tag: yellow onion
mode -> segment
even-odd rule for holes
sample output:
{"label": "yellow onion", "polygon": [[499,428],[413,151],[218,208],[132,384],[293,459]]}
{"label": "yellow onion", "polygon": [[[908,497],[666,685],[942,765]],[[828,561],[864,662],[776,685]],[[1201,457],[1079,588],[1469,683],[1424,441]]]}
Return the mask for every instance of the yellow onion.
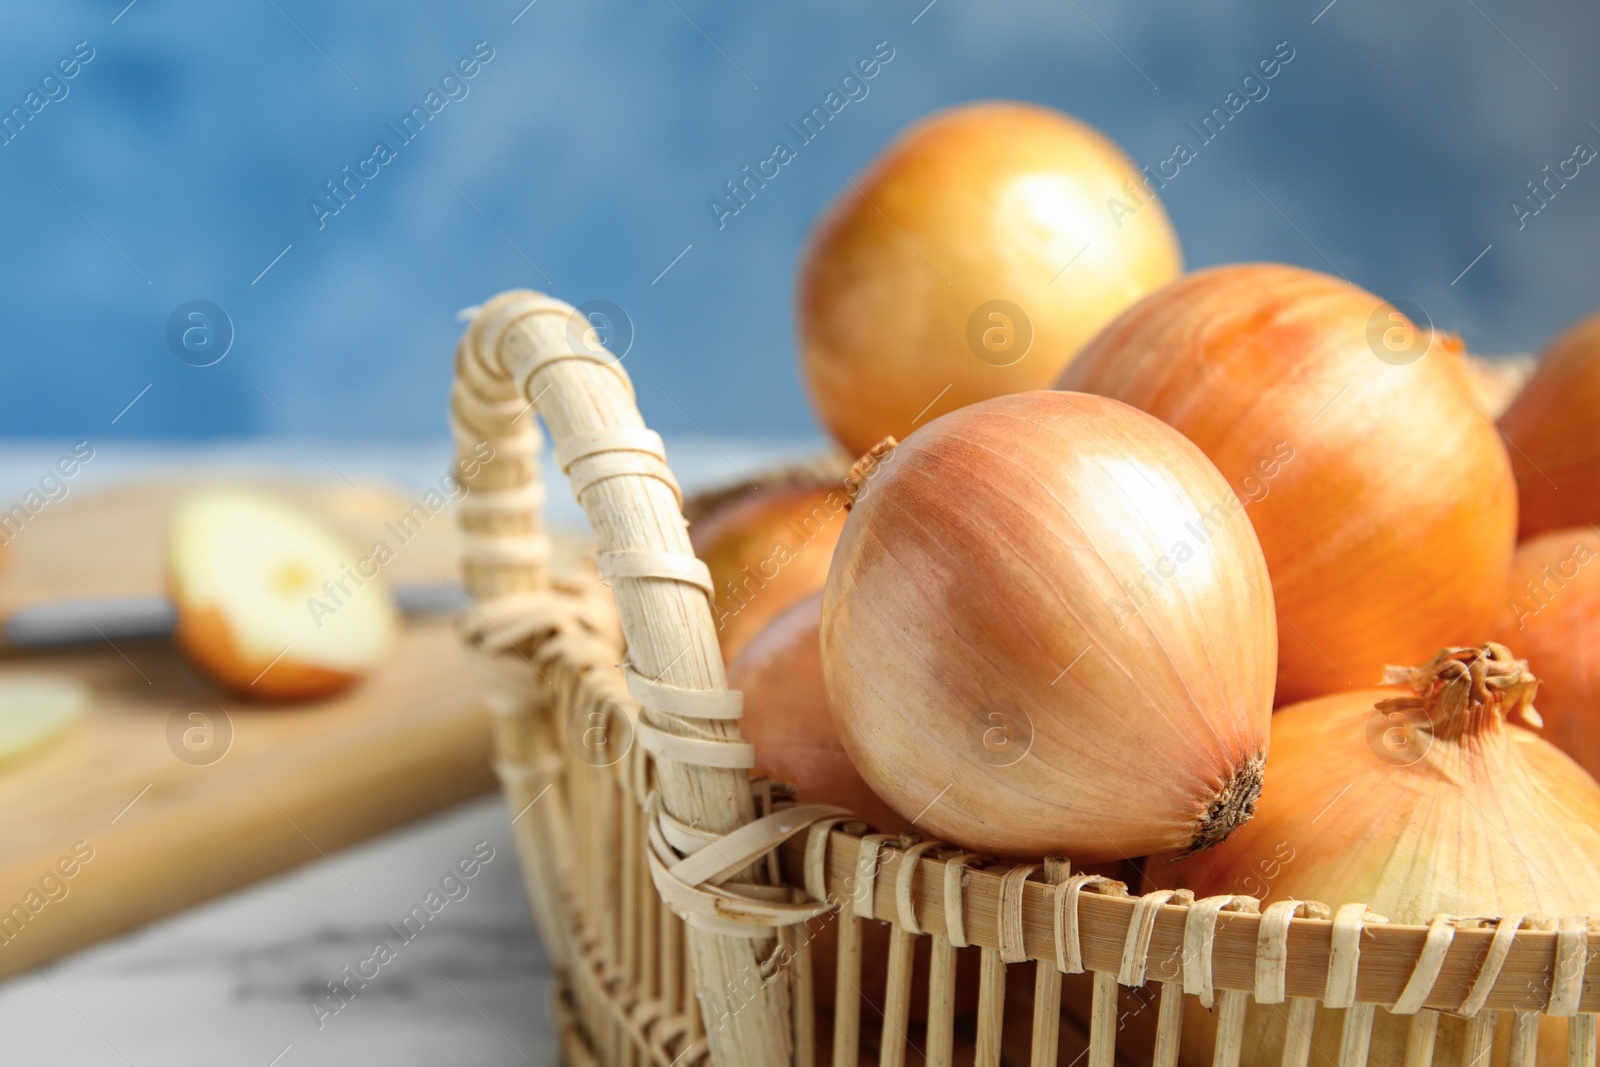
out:
{"label": "yellow onion", "polygon": [[[1600,786],[1567,756],[1531,731],[1506,725],[1506,717],[1526,712],[1538,684],[1527,665],[1500,644],[1443,650],[1426,668],[1392,669],[1388,678],[1409,688],[1340,693],[1281,709],[1274,718],[1266,784],[1255,819],[1220,847],[1169,867],[1157,858],[1149,867],[1154,880],[1195,890],[1196,895],[1247,894],[1272,899],[1316,899],[1332,906],[1362,902],[1392,921],[1425,925],[1437,915],[1600,915]],[[1286,1013],[1281,1006],[1253,1006],[1248,1010],[1242,1067],[1277,1067],[1281,1060]],[[1408,1020],[1378,1013],[1369,1063],[1374,1067],[1399,1067],[1404,1059]],[[1185,1014],[1186,1062],[1209,1064],[1215,1015],[1195,1010]],[[1313,1062],[1337,1063],[1343,1012],[1322,1009],[1315,1028]],[[1441,1022],[1435,1063],[1460,1063],[1465,1023],[1448,1017]],[[1564,1021],[1547,1017],[1541,1031],[1541,1061],[1564,1063]],[[1497,1061],[1503,1063],[1509,1027],[1503,1028]]]}
{"label": "yellow onion", "polygon": [[800,801],[844,806],[881,831],[898,831],[905,822],[873,793],[849,759],[835,729],[823,681],[819,634],[822,595],[820,590],[784,611],[746,644],[728,667],[728,685],[744,694],[744,714],[740,721],[741,734],[754,745],[757,757],[756,772],[795,786]]}
{"label": "yellow onion", "polygon": [[[1104,398],[1045,391],[992,399],[943,416],[882,457],[864,479],[834,558],[823,600],[822,655],[828,693],[843,745],[871,788],[920,830],[973,849],[1005,856],[1069,855],[1079,863],[1212,845],[1249,818],[1259,786],[1270,715],[1276,634],[1269,584],[1256,536],[1226,482],[1191,442],[1150,416]],[[1226,516],[1204,531],[1194,524],[1214,506]]]}
{"label": "yellow onion", "polygon": [[1138,168],[1108,137],[1081,121],[1042,106],[989,101],[938,112],[912,127],[842,191],[815,233],[798,281],[802,368],[823,424],[855,456],[888,435],[904,438],[925,421],[966,404],[1007,393],[1048,387],[1085,341],[1125,306],[1180,274],[1182,257],[1168,215]]}
{"label": "yellow onion", "polygon": [[[740,721],[741,732],[754,745],[758,763],[754,772],[794,786],[799,802],[834,804],[849,809],[880,832],[901,830],[906,822],[872,792],[848,758],[832,722],[821,670],[819,636],[821,591],[796,603],[773,620],[743,647],[728,668],[728,686],[744,694],[744,713]],[[883,1012],[890,936],[887,924],[872,922],[865,924],[860,994],[879,1012]],[[838,916],[830,914],[808,924],[819,1007],[829,1008],[834,1004]],[[924,1018],[927,1005],[927,964],[923,961],[916,970],[912,993],[912,1019]],[[957,988],[958,1010],[970,1010],[977,1003],[976,975],[969,970]],[[927,956],[926,938],[919,940],[919,956]]]}
{"label": "yellow onion", "polygon": [[1600,410],[1600,313],[1576,324],[1549,345],[1536,372],[1500,420],[1500,426],[1513,446],[1511,452],[1521,500],[1521,536],[1527,537],[1552,529],[1600,522],[1600,425],[1595,416]]}
{"label": "yellow onion", "polygon": [[1422,662],[1440,647],[1480,641],[1502,596],[1516,531],[1516,492],[1506,451],[1495,428],[1475,404],[1477,390],[1465,371],[1460,344],[1441,344],[1381,299],[1339,279],[1289,266],[1251,263],[1196,272],[1139,302],[1102,331],[1067,369],[1058,386],[1113,397],[1157,416],[1197,443],[1246,501],[1267,560],[1279,615],[1278,702],[1378,684],[1386,663]]}
{"label": "yellow onion", "polygon": [[738,495],[714,510],[691,528],[691,541],[697,555],[708,565],[715,590],[713,610],[724,660],[731,661],[751,638],[792,605],[822,588],[845,518],[846,498],[841,488],[825,485],[793,485],[766,488]]}
{"label": "yellow onion", "polygon": [[1514,558],[1506,603],[1490,632],[1494,640],[1516,647],[1541,678],[1537,707],[1542,721],[1541,736],[1563,750],[1593,775],[1600,776],[1600,561],[1600,533],[1587,527],[1552,531],[1522,542]]}

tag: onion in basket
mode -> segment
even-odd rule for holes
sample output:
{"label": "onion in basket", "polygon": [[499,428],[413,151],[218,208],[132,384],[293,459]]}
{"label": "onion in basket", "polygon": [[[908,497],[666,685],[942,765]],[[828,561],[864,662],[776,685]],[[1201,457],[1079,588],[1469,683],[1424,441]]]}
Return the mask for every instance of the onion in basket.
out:
{"label": "onion in basket", "polygon": [[1521,535],[1526,537],[1555,528],[1600,522],[1600,342],[1600,317],[1600,313],[1576,324],[1549,345],[1537,371],[1499,422],[1511,444],[1521,503]]}
{"label": "onion in basket", "polygon": [[1045,107],[988,101],[939,112],[908,130],[841,193],[817,228],[799,277],[799,314],[803,370],[822,422],[852,455],[859,455],[888,434],[904,438],[925,421],[963,405],[1003,394],[1048,387],[1082,345],[1120,310],[1181,272],[1181,251],[1166,212],[1137,166],[1110,139],[1083,122]]}
{"label": "onion in basket", "polygon": [[744,693],[744,714],[740,721],[741,733],[756,747],[757,772],[796,786],[799,801],[844,806],[881,831],[898,831],[906,823],[873,793],[852,764],[836,732],[827,699],[821,668],[819,632],[822,594],[820,590],[783,612],[743,647],[728,669],[728,686]]}
{"label": "onion in basket", "polygon": [[[1333,906],[1361,901],[1392,921],[1425,925],[1437,915],[1600,915],[1600,787],[1573,761],[1529,730],[1506,726],[1506,718],[1526,710],[1538,681],[1503,645],[1445,650],[1423,669],[1391,669],[1390,679],[1412,689],[1340,693],[1285,708],[1274,717],[1266,784],[1255,820],[1219,848],[1169,867],[1157,858],[1148,867],[1153,880],[1194,889],[1196,895],[1247,894],[1273,899],[1316,899]],[[1275,1067],[1281,1061],[1285,1008],[1252,1005],[1247,1017],[1242,1067]],[[1373,1034],[1371,1067],[1396,1067],[1403,1062],[1408,1021],[1379,1012]],[[1209,1062],[1215,1016],[1196,1009],[1185,1013],[1185,1045],[1195,1063]],[[1337,1063],[1343,1011],[1320,1010],[1313,1061]],[[1434,1063],[1459,1063],[1466,1024],[1448,1017],[1441,1022]],[[1564,1062],[1564,1020],[1548,1017],[1541,1022],[1541,1061]]]}
{"label": "onion in basket", "polygon": [[[785,610],[750,641],[728,667],[728,687],[744,693],[744,714],[740,721],[741,733],[755,745],[758,772],[796,786],[800,802],[834,804],[849,809],[879,831],[895,832],[908,822],[873,793],[850,761],[834,728],[821,673],[819,631],[822,595],[820,591]],[[859,992],[881,1014],[884,1007],[890,927],[880,922],[867,922],[863,930],[863,964]],[[838,914],[831,913],[809,923],[818,1005],[825,1008],[834,1005]],[[924,1019],[927,1005],[927,964],[919,963],[913,983],[911,1018]],[[957,987],[958,1008],[970,1011],[977,1001],[976,975],[969,970]],[[929,950],[927,938],[918,938],[918,955],[925,958]]]}
{"label": "onion in basket", "polygon": [[1600,776],[1600,631],[1600,535],[1592,527],[1551,531],[1523,542],[1515,555],[1506,603],[1491,630],[1492,639],[1515,647],[1528,661],[1541,680],[1537,704],[1543,723],[1541,735],[1571,756],[1590,773]]}
{"label": "onion in basket", "polygon": [[1465,371],[1459,344],[1440,344],[1429,331],[1417,329],[1384,300],[1336,278],[1283,265],[1253,264],[1217,268],[1191,274],[1132,307],[1097,336],[1063,374],[1059,387],[1115,397],[1158,416],[1198,444],[1246,501],[1268,562],[1280,620],[1278,702],[1378,684],[1386,664],[1423,662],[1440,647],[1480,641],[1503,595],[1516,530],[1516,493],[1509,459],[1494,425],[1474,406],[1477,390]]}
{"label": "onion in basket", "polygon": [[713,610],[724,660],[731,661],[753,636],[796,601],[821,590],[844,523],[847,498],[835,485],[774,486],[740,495],[719,507],[691,529],[691,540],[697,555],[708,565],[716,592]]}
{"label": "onion in basket", "polygon": [[822,663],[836,723],[849,755],[873,789],[921,831],[976,850],[1003,856],[1069,855],[1078,864],[1171,849],[1201,849],[1223,839],[1250,816],[1259,787],[1272,699],[1276,636],[1270,587],[1255,533],[1224,479],[1192,443],[1151,417],[1105,398],[1046,391],[989,399],[940,418],[888,453],[867,476],[841,537],[823,600]]}

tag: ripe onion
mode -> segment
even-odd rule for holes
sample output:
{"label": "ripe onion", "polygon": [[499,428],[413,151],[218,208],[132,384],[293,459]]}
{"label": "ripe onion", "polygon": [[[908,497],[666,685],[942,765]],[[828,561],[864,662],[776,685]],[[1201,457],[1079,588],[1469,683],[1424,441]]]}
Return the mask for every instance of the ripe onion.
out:
{"label": "ripe onion", "polygon": [[1521,507],[1521,536],[1526,537],[1552,529],[1600,522],[1600,427],[1595,418],[1600,409],[1600,317],[1600,313],[1576,324],[1549,345],[1537,371],[1499,422],[1512,446],[1511,455],[1519,488]]}
{"label": "ripe onion", "polygon": [[821,589],[845,521],[846,497],[838,487],[809,485],[773,487],[742,494],[720,507],[691,529],[691,545],[710,570],[716,594],[713,609],[724,659],[730,662],[753,636],[795,602]]}
{"label": "ripe onion", "polygon": [[1507,601],[1491,630],[1492,639],[1516,647],[1541,677],[1537,708],[1543,721],[1541,735],[1576,760],[1593,775],[1600,776],[1600,646],[1600,543],[1600,533],[1590,527],[1547,532],[1522,543],[1514,557]]}
{"label": "ripe onion", "polygon": [[174,643],[196,668],[239,698],[260,701],[303,701],[323,698],[348,688],[375,672],[392,650],[400,624],[381,569],[395,552],[381,539],[363,556],[315,519],[274,496],[246,489],[216,488],[190,492],[173,508],[166,543],[166,584],[175,612]]}
{"label": "ripe onion", "polygon": [[[1259,786],[1271,708],[1276,635],[1269,583],[1256,537],[1224,480],[1192,443],[1148,415],[1104,398],[1043,391],[992,399],[942,417],[881,458],[856,498],[825,589],[821,632],[824,675],[838,730],[852,759],[871,788],[920,830],[966,847],[1005,857],[1064,853],[1080,864],[1170,849],[1207,848],[1249,818]],[[1228,515],[1205,532],[1192,525],[1213,506]]]}
{"label": "ripe onion", "polygon": [[[743,735],[754,744],[758,763],[755,772],[795,786],[800,802],[833,804],[849,809],[879,831],[900,831],[907,822],[873,793],[851,763],[837,735],[829,709],[821,669],[819,631],[822,596],[820,590],[784,611],[744,646],[728,668],[728,687],[744,693]],[[884,1008],[889,940],[888,924],[868,922],[863,929],[863,968],[860,980],[860,994],[881,1014]],[[808,924],[819,1007],[828,1008],[834,1004],[837,951],[836,914],[831,913]],[[912,1018],[924,1018],[927,1003],[926,966],[923,962],[916,972],[912,1001]],[[969,1008],[976,1003],[975,974],[958,984],[958,1001]],[[924,958],[929,950],[925,939],[919,939],[919,956]]]}
{"label": "ripe onion", "polygon": [[[1529,730],[1505,726],[1507,716],[1525,711],[1539,682],[1503,645],[1445,649],[1426,668],[1392,669],[1388,679],[1413,690],[1372,690],[1331,695],[1283,709],[1274,717],[1267,780],[1255,819],[1225,844],[1173,866],[1152,862],[1152,877],[1202,895],[1247,894],[1273,899],[1316,899],[1332,906],[1361,902],[1397,923],[1426,924],[1437,915],[1600,915],[1600,786],[1567,756]],[[1278,1067],[1287,1013],[1281,1007],[1252,1005],[1248,1010],[1242,1067]],[[1409,1020],[1379,1012],[1373,1032],[1371,1067],[1399,1067],[1404,1057]],[[1338,1063],[1343,1011],[1321,1009],[1314,1033],[1315,1062]],[[1216,1017],[1208,1012],[1187,1012],[1184,1044],[1194,1062],[1209,1062]],[[1460,1063],[1465,1021],[1442,1018],[1433,1062]],[[1564,1063],[1564,1020],[1548,1017],[1541,1021],[1540,1057]]]}
{"label": "ripe onion", "polygon": [[1134,163],[1105,135],[1075,118],[1035,105],[990,102],[943,110],[909,129],[843,191],[818,226],[800,274],[799,313],[804,373],[823,424],[855,456],[887,435],[904,437],[928,419],[982,399],[1049,386],[1085,341],[1124,307],[1181,273],[1181,253],[1167,214]]}
{"label": "ripe onion", "polygon": [[906,822],[873,793],[849,759],[835,729],[823,682],[819,635],[822,595],[820,590],[784,611],[746,644],[728,667],[728,686],[744,693],[744,714],[740,721],[741,733],[754,745],[758,762],[755,772],[795,786],[800,801],[844,806],[881,831],[898,831]]}
{"label": "ripe onion", "polygon": [[[728,686],[744,694],[744,713],[739,727],[756,748],[757,764],[754,772],[794,786],[800,802],[834,804],[851,810],[878,831],[895,832],[908,823],[872,791],[850,761],[834,727],[823,682],[819,632],[822,598],[820,591],[787,609],[747,643],[728,668]],[[867,922],[863,929],[863,965],[859,986],[861,997],[880,1014],[884,1011],[890,927],[883,922]],[[834,1006],[838,915],[832,912],[808,924],[818,1005],[824,1009]],[[912,1021],[926,1018],[929,939],[918,938],[910,1003]],[[958,1014],[974,1011],[978,1000],[977,959],[968,957],[958,968],[954,1007]],[[1090,870],[1110,877],[1123,876],[1108,864]]]}
{"label": "ripe onion", "polygon": [[1378,683],[1388,662],[1422,662],[1439,647],[1480,640],[1503,595],[1516,529],[1515,485],[1500,435],[1468,397],[1475,395],[1456,346],[1437,344],[1380,298],[1332,277],[1279,264],[1225,266],[1189,275],[1131,308],[1103,331],[1068,368],[1058,387],[1114,397],[1165,420],[1199,445],[1245,500],[1266,556],[1281,621],[1277,696],[1280,703]]}

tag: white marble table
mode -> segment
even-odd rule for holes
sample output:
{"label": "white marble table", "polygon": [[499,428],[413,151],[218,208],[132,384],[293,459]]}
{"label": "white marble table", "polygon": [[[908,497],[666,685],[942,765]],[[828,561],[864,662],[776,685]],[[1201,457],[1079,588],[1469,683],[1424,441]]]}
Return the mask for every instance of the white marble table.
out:
{"label": "white marble table", "polygon": [[[250,887],[0,984],[0,1063],[8,1067],[261,1067],[555,1064],[556,1056],[550,1017],[551,977],[528,920],[503,806],[492,796]],[[186,450],[103,444],[72,492],[129,478],[226,470],[287,471],[328,478],[372,478],[423,488],[449,463],[445,446],[339,448],[320,443],[328,462],[298,441]],[[389,927],[419,904],[446,871],[484,842],[494,855],[451,901],[362,987],[333,1015],[313,1009],[335,982],[373,955],[377,940],[401,941]],[[777,459],[813,450],[816,442],[749,442],[669,439],[668,457],[687,488],[732,481]],[[0,447],[0,501],[22,492],[69,443]],[[551,492],[551,521],[572,525],[583,520],[555,480]]]}
{"label": "white marble table", "polygon": [[[497,798],[487,798],[117,938],[0,985],[0,1059],[9,1067],[146,1067],[307,1067],[317,1065],[554,1064],[556,1060],[549,1010],[552,981],[526,914],[503,807]],[[388,925],[411,911],[454,863],[485,840],[495,852],[458,900],[450,903],[337,1013],[319,1020],[311,1005],[351,968],[371,956],[377,940],[400,941]]]}

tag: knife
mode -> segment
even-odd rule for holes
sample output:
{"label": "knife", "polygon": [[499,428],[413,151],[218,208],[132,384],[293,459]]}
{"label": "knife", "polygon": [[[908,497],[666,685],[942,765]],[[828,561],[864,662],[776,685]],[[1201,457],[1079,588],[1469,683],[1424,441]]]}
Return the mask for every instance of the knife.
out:
{"label": "knife", "polygon": [[[171,637],[176,625],[176,612],[169,599],[159,596],[84,599],[36,605],[14,610],[0,625],[0,650],[47,650],[123,640],[151,640]],[[397,610],[408,619],[450,614],[468,605],[458,585],[448,581],[399,584],[390,591]]]}

